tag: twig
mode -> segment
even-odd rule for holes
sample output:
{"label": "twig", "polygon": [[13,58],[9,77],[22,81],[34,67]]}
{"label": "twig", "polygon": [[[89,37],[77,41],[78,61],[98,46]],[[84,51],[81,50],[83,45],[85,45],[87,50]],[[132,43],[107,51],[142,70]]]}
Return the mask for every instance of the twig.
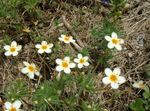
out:
{"label": "twig", "polygon": [[135,68],[127,72],[125,75],[131,73],[131,72],[136,70],[140,67],[146,64],[150,59],[146,60],[148,61],[145,61],[139,65]]}

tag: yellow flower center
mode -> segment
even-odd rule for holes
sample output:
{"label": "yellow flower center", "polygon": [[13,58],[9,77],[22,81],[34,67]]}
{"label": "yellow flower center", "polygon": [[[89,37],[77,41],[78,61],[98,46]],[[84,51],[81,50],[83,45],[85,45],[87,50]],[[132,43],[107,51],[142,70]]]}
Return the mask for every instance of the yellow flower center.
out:
{"label": "yellow flower center", "polygon": [[44,50],[47,49],[47,45],[42,45],[42,49]]}
{"label": "yellow flower center", "polygon": [[65,36],[64,40],[67,41],[69,41],[70,37],[69,36]]}
{"label": "yellow flower center", "polygon": [[66,68],[70,65],[65,61],[63,62],[62,63],[62,67]]}
{"label": "yellow flower center", "polygon": [[115,74],[111,74],[109,78],[112,82],[114,82],[118,81],[118,79],[116,75]]}
{"label": "yellow flower center", "polygon": [[114,38],[112,40],[113,45],[114,44],[118,44],[120,41],[120,39]]}
{"label": "yellow flower center", "polygon": [[82,64],[85,63],[85,59],[83,58],[81,58],[79,62],[80,63]]}
{"label": "yellow flower center", "polygon": [[16,108],[12,107],[11,108],[9,111],[17,111]]}
{"label": "yellow flower center", "polygon": [[30,65],[29,67],[28,65],[28,68],[30,72],[34,72],[35,70],[35,68],[34,67]]}
{"label": "yellow flower center", "polygon": [[15,47],[11,47],[10,50],[10,52],[15,52],[16,50],[16,48]]}

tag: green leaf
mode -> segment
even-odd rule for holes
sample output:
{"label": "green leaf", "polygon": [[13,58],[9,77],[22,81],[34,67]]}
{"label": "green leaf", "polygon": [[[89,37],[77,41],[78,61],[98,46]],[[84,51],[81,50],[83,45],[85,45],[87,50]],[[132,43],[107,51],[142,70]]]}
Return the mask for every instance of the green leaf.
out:
{"label": "green leaf", "polygon": [[148,92],[144,92],[143,95],[145,99],[149,98],[150,97],[150,93]]}
{"label": "green leaf", "polygon": [[140,98],[137,98],[134,102],[130,104],[130,108],[134,111],[145,111],[144,107],[143,106],[144,101]]}
{"label": "green leaf", "polygon": [[147,92],[150,92],[149,87],[145,85],[144,89],[146,93]]}

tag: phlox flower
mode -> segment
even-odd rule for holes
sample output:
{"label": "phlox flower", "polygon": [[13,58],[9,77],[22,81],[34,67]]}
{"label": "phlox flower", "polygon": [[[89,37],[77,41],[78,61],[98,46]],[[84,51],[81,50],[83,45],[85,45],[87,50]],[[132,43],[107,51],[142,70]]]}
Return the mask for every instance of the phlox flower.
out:
{"label": "phlox flower", "polygon": [[53,47],[53,44],[51,43],[48,44],[46,41],[42,41],[41,44],[37,44],[34,46],[38,49],[38,53],[42,54],[42,53],[46,52],[47,53],[51,53],[52,52],[51,48]]}
{"label": "phlox flower", "polygon": [[63,59],[58,59],[60,58],[56,59],[56,62],[58,65],[56,68],[57,71],[59,72],[63,71],[68,74],[71,72],[71,68],[74,68],[75,67],[75,63],[71,63],[70,61],[70,57],[66,57]]}
{"label": "phlox flower", "polygon": [[75,41],[72,36],[63,35],[62,34],[60,38],[59,36],[59,40],[62,41],[67,44],[72,43],[70,42],[74,43]]}
{"label": "phlox flower", "polygon": [[75,58],[74,61],[74,63],[75,61],[78,65],[77,64],[78,68],[82,68],[84,66],[88,66],[89,65],[88,58],[87,56],[83,57],[82,54],[78,54],[78,58]]}
{"label": "phlox flower", "polygon": [[113,72],[110,68],[106,68],[105,71],[104,71],[107,77],[104,77],[102,80],[103,83],[107,85],[107,84],[111,84],[111,87],[114,89],[118,89],[120,84],[123,84],[126,80],[124,77],[120,76],[121,71],[120,68],[116,67],[118,68],[114,68]]}
{"label": "phlox flower", "polygon": [[40,74],[39,70],[34,63],[31,63],[31,64],[27,62],[24,61],[23,63],[25,66],[26,67],[22,68],[21,72],[25,74],[27,74],[27,75],[30,79],[34,79],[34,77],[35,75],[39,76]]}
{"label": "phlox flower", "polygon": [[109,36],[105,36],[105,38],[109,43],[108,44],[108,48],[112,49],[113,48],[115,47],[117,50],[122,50],[121,44],[125,43],[124,42],[124,40],[119,38],[118,37],[116,33],[114,32],[112,32],[111,37]]}
{"label": "phlox flower", "polygon": [[21,45],[17,45],[17,43],[18,42],[14,41],[10,43],[12,44],[10,45],[5,45],[4,48],[6,51],[4,54],[6,56],[12,56],[10,55],[14,56],[17,56],[19,51],[23,48],[22,47]]}
{"label": "phlox flower", "polygon": [[20,111],[21,103],[22,105],[21,101],[17,100],[12,103],[8,102],[5,102],[4,106],[5,110],[6,111]]}

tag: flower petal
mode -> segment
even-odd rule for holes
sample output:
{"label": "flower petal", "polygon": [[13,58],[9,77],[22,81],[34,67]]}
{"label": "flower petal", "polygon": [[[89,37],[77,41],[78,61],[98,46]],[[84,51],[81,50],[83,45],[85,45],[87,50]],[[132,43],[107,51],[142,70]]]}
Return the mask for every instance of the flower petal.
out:
{"label": "flower petal", "polygon": [[46,41],[42,41],[41,44],[43,45],[47,45],[47,42]]}
{"label": "flower petal", "polygon": [[9,102],[5,102],[5,104],[4,104],[6,109],[10,109],[12,104]]}
{"label": "flower petal", "polygon": [[36,69],[36,65],[33,63],[31,63],[31,66]]}
{"label": "flower petal", "polygon": [[74,62],[79,63],[79,59],[75,58],[74,61]]}
{"label": "flower petal", "polygon": [[78,68],[82,68],[83,66],[84,65],[79,63],[78,66]]}
{"label": "flower petal", "polygon": [[17,56],[18,54],[17,50],[16,52],[12,53],[13,56]]}
{"label": "flower petal", "polygon": [[56,69],[56,71],[60,72],[64,69],[60,66],[57,66]]}
{"label": "flower petal", "polygon": [[31,64],[27,63],[29,62],[23,61],[23,63],[25,66],[29,66]]}
{"label": "flower petal", "polygon": [[69,66],[71,68],[73,68],[77,65],[74,63],[70,63]]}
{"label": "flower petal", "polygon": [[120,44],[123,44],[124,42],[124,40],[122,39],[120,39]]}
{"label": "flower petal", "polygon": [[126,79],[124,77],[120,76],[119,77],[119,82],[118,80],[119,84],[125,83]]}
{"label": "flower petal", "polygon": [[87,61],[89,58],[90,57],[86,56],[83,58]]}
{"label": "flower petal", "polygon": [[76,41],[73,39],[71,40],[69,41],[73,43]]}
{"label": "flower petal", "polygon": [[118,75],[120,75],[121,71],[122,70],[118,67],[116,67],[115,69],[114,67],[113,73],[114,73]]}
{"label": "flower petal", "polygon": [[16,47],[17,47],[17,42],[15,41],[14,40],[11,44],[11,46]]}
{"label": "flower petal", "polygon": [[51,53],[53,51],[50,49],[45,50],[46,53]]}
{"label": "flower petal", "polygon": [[12,53],[8,51],[3,54],[6,56],[10,56]]}
{"label": "flower petal", "polygon": [[70,57],[66,56],[64,59],[65,61],[70,62]]}
{"label": "flower petal", "polygon": [[5,50],[9,50],[10,48],[10,46],[9,45],[5,45],[4,48]]}
{"label": "flower petal", "polygon": [[143,84],[143,81],[141,80],[140,79],[139,84]]}
{"label": "flower petal", "polygon": [[115,45],[116,49],[118,50],[122,50],[122,48],[120,44],[116,44],[118,45]]}
{"label": "flower petal", "polygon": [[106,85],[111,83],[111,82],[108,77],[104,77],[102,80],[103,83],[106,84]]}
{"label": "flower petal", "polygon": [[35,71],[35,75],[39,76],[40,74],[41,73],[37,71],[36,73]]}
{"label": "flower petal", "polygon": [[40,49],[39,48],[38,53],[42,54],[43,52],[44,54],[44,50]]}
{"label": "flower petal", "polygon": [[71,72],[70,68],[66,68],[65,70],[64,68],[64,72],[67,74],[69,74]]}
{"label": "flower petal", "polygon": [[107,46],[109,46],[107,47],[111,49],[114,48],[115,45],[113,43],[109,42]]}
{"label": "flower petal", "polygon": [[89,66],[89,63],[87,62],[84,63],[85,66]]}
{"label": "flower petal", "polygon": [[64,39],[60,37],[58,38],[60,41],[64,41]]}
{"label": "flower petal", "polygon": [[40,47],[41,49],[41,45],[40,44],[36,44],[35,47],[39,49]]}
{"label": "flower petal", "polygon": [[78,57],[79,59],[82,58],[82,54],[78,54]]}
{"label": "flower petal", "polygon": [[109,68],[106,68],[105,71],[104,71],[107,76],[109,76],[112,72],[113,71]]}
{"label": "flower petal", "polygon": [[61,59],[57,59],[55,60],[57,64],[61,64],[62,62],[62,60]]}
{"label": "flower petal", "polygon": [[49,45],[49,48],[52,48],[54,46],[51,42]]}
{"label": "flower petal", "polygon": [[118,89],[119,88],[119,84],[115,83],[111,83],[111,87],[114,89]]}
{"label": "flower petal", "polygon": [[67,36],[62,34],[61,37],[62,38],[66,37]]}
{"label": "flower petal", "polygon": [[17,46],[17,51],[20,51],[22,48],[22,46],[20,45]]}
{"label": "flower petal", "polygon": [[133,85],[133,87],[138,88],[139,88],[139,83],[135,82]]}
{"label": "flower petal", "polygon": [[11,105],[14,107],[18,109],[20,108],[21,104],[22,103],[18,100],[17,100]]}
{"label": "flower petal", "polygon": [[28,68],[26,67],[24,68],[23,69],[22,67],[21,72],[25,74],[28,73]]}
{"label": "flower petal", "polygon": [[117,34],[118,33],[112,32],[111,36],[113,37],[111,38],[117,38],[118,37]]}
{"label": "flower petal", "polygon": [[107,41],[111,41],[113,39],[109,36],[105,36],[105,38]]}
{"label": "flower petal", "polygon": [[34,73],[28,73],[27,75],[30,79],[34,79]]}
{"label": "flower petal", "polygon": [[64,41],[64,43],[69,44],[71,42],[69,41]]}

